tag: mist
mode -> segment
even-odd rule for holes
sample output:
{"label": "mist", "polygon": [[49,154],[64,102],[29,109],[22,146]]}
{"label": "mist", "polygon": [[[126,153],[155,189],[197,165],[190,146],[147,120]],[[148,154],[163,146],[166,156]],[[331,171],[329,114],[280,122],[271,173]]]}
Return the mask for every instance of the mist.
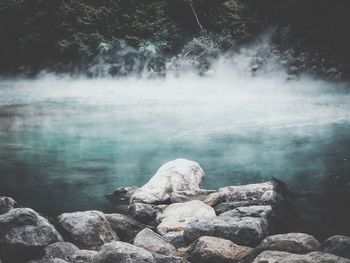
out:
{"label": "mist", "polygon": [[2,177],[1,192],[27,204],[36,205],[38,210],[53,214],[80,209],[99,208],[105,205],[102,196],[120,186],[141,185],[148,180],[163,162],[181,157],[198,161],[206,172],[205,187],[214,189],[222,186],[249,183],[267,180],[273,177],[279,178],[297,189],[350,189],[350,182],[348,177],[350,152],[350,97],[348,84],[321,80],[303,74],[291,79],[286,69],[272,59],[266,61],[259,71],[251,71],[251,65],[257,51],[262,46],[252,46],[211,58],[205,70],[198,71],[197,64],[185,57],[169,59],[161,75],[148,68],[137,74],[132,73],[119,77],[113,77],[107,73],[103,58],[89,69],[94,78],[83,75],[60,75],[44,72],[35,78],[1,79],[0,84],[0,173]]}

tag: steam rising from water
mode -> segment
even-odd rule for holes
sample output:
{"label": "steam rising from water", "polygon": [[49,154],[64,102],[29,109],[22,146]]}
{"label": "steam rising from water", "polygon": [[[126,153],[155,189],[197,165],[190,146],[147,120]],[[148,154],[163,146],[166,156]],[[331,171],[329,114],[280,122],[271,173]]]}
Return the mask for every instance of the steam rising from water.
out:
{"label": "steam rising from water", "polygon": [[119,186],[132,185],[141,185],[149,179],[163,162],[180,157],[192,159],[200,162],[207,174],[206,184],[207,188],[266,180],[274,176],[290,183],[299,188],[350,188],[348,177],[350,152],[350,96],[346,85],[314,80],[306,76],[294,81],[286,80],[287,73],[273,64],[267,65],[266,70],[253,76],[249,70],[250,49],[237,55],[221,58],[214,62],[206,75],[201,77],[187,68],[179,72],[168,71],[165,78],[136,77],[94,79],[65,77],[46,74],[36,79],[1,80],[0,85],[0,167],[1,181],[0,192],[11,194],[18,199],[49,213],[80,209],[99,208],[101,196]]}

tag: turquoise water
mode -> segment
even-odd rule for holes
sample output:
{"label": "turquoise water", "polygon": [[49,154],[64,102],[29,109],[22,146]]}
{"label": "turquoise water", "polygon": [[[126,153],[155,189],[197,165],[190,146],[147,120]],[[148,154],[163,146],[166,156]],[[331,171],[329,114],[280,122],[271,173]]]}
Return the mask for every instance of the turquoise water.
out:
{"label": "turquoise water", "polygon": [[10,195],[24,205],[50,215],[55,215],[65,211],[93,209],[110,209],[104,195],[121,186],[143,185],[164,162],[180,157],[198,161],[206,172],[204,187],[214,189],[223,186],[259,182],[275,177],[287,182],[296,189],[350,189],[350,94],[344,90],[344,86],[307,79],[288,83],[279,77],[265,77],[247,78],[229,74],[199,79],[191,75],[179,78],[155,79],[125,79],[121,80],[105,79],[78,79],[47,77],[34,80],[4,80],[0,82],[0,195]]}

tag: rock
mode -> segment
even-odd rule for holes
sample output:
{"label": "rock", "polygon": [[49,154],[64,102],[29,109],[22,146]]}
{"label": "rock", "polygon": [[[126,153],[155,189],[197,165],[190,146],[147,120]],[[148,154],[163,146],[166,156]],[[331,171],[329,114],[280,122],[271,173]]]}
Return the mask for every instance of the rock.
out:
{"label": "rock", "polygon": [[80,249],[79,248],[73,244],[68,242],[56,242],[45,247],[43,253],[43,258],[60,258],[65,260],[68,261],[69,256],[70,256]]}
{"label": "rock", "polygon": [[329,69],[328,69],[326,73],[329,74],[334,74],[338,73],[338,69],[334,67],[333,67]]}
{"label": "rock", "polygon": [[218,217],[256,217],[263,218],[267,220],[272,214],[273,213],[272,208],[269,204],[265,206],[252,206],[240,207],[223,213]]}
{"label": "rock", "polygon": [[160,216],[159,219],[162,222],[157,226],[157,231],[171,243],[176,247],[180,247],[184,245],[183,233],[186,228],[189,221],[196,218],[201,218],[204,220],[210,220],[216,217],[214,209],[200,201],[196,200],[183,203],[177,203],[169,205]]}
{"label": "rock", "polygon": [[322,251],[340,256],[345,258],[349,258],[350,260],[350,236],[337,235],[329,238],[322,243],[321,248]]}
{"label": "rock", "polygon": [[230,263],[237,262],[243,258],[252,248],[237,245],[232,242],[228,240],[209,236],[205,236],[199,238],[192,244],[187,252],[187,259],[193,263]]}
{"label": "rock", "polygon": [[256,72],[260,67],[260,65],[256,64],[255,64],[251,67],[251,71]]}
{"label": "rock", "polygon": [[94,263],[110,263],[114,262],[123,263],[155,263],[153,256],[150,252],[146,250],[124,242],[118,241],[114,241],[107,244],[103,245],[98,253],[94,258]]}
{"label": "rock", "polygon": [[113,203],[119,204],[121,202],[129,202],[131,198],[131,197],[138,188],[136,187],[121,187],[117,189],[112,193],[111,193],[106,196],[109,201]]}
{"label": "rock", "polygon": [[221,203],[215,206],[214,208],[217,215],[219,215],[230,210],[241,207],[253,206],[260,205],[267,205],[271,203],[270,201],[257,200],[253,200],[251,201],[241,201],[233,202],[235,201]]}
{"label": "rock", "polygon": [[204,172],[198,163],[183,159],[176,159],[161,166],[154,176],[143,186],[135,191],[131,198],[131,203],[146,203],[153,204],[170,203],[174,199],[184,198],[187,196],[196,195],[196,192],[200,190],[200,185],[205,175]]}
{"label": "rock", "polygon": [[298,67],[294,66],[292,66],[289,68],[289,72],[292,74],[294,74],[299,70]]}
{"label": "rock", "polygon": [[175,193],[171,196],[170,201],[172,203],[177,203],[190,201],[194,200],[198,200],[202,201],[210,194],[216,192],[215,190],[200,189],[195,192],[179,192]]}
{"label": "rock", "polygon": [[298,80],[298,76],[294,74],[290,74],[289,76],[288,74],[287,80],[290,81],[294,81]]}
{"label": "rock", "polygon": [[27,263],[68,263],[68,262],[60,258],[44,258],[46,259],[42,259],[32,260]]}
{"label": "rock", "polygon": [[189,244],[198,238],[202,236],[212,236],[230,240],[235,243],[242,245],[250,246],[254,246],[258,244],[268,233],[266,227],[266,220],[261,218],[251,217],[238,217],[218,216],[220,217],[213,218],[209,220],[200,218],[194,219],[190,221],[187,225],[183,235],[186,243]]}
{"label": "rock", "polygon": [[139,232],[136,236],[133,244],[136,246],[144,248],[152,252],[164,255],[175,255],[176,253],[176,248],[168,242],[161,236],[157,234],[151,230],[147,228],[146,228]]}
{"label": "rock", "polygon": [[267,250],[276,251],[282,251],[291,253],[302,254],[318,250],[320,243],[312,236],[308,234],[300,233],[289,233],[285,234],[280,234],[267,237],[260,243],[260,245],[255,248],[248,254],[244,260],[244,262],[251,262],[256,256],[262,252]]}
{"label": "rock", "polygon": [[218,205],[223,202],[227,202],[227,200],[225,200],[225,197],[223,193],[220,193],[220,189],[219,188],[219,192],[216,192],[208,195],[203,201],[206,204],[213,207],[217,205]]}
{"label": "rock", "polygon": [[132,243],[135,237],[140,231],[146,227],[146,225],[144,225],[136,220],[128,216],[121,214],[115,213],[113,214],[105,214],[106,219],[108,220],[111,225],[112,229],[116,232],[121,241]]}
{"label": "rock", "polygon": [[350,260],[334,255],[326,253],[320,252],[311,252],[307,254],[302,255],[285,252],[277,251],[264,251],[256,257],[253,263],[350,263]]}
{"label": "rock", "polygon": [[16,207],[16,201],[9,197],[0,197],[0,215],[7,212],[12,209]]}
{"label": "rock", "polygon": [[275,188],[277,187],[277,182],[271,181],[261,183],[236,186],[230,186],[224,187],[219,189],[217,193],[210,194],[203,202],[211,206],[215,206],[223,202],[256,202],[253,204],[258,204],[258,202],[262,202],[265,204],[273,204],[279,201],[283,197],[279,194],[278,194]]}
{"label": "rock", "polygon": [[128,211],[131,217],[135,219],[144,224],[151,225],[156,225],[160,222],[157,222],[156,217],[163,211],[158,206],[149,204],[137,203],[133,203],[135,204],[130,205]]}
{"label": "rock", "polygon": [[312,236],[308,234],[302,233],[288,233],[286,234],[279,234],[267,237],[261,242],[260,246],[265,248],[265,250],[271,250],[286,251],[286,252],[302,254],[310,252],[315,251],[319,248],[320,244],[317,239]]}
{"label": "rock", "polygon": [[187,263],[187,260],[181,257],[173,256],[168,256],[154,253],[153,256],[156,263]]}
{"label": "rock", "polygon": [[103,213],[98,211],[85,211],[87,212],[82,212],[64,213],[58,217],[58,222],[61,227],[65,230],[74,244],[83,249],[90,249],[95,250],[104,244],[109,242],[113,240],[117,240],[119,239],[117,235],[113,230],[109,222]]}
{"label": "rock", "polygon": [[93,259],[96,255],[97,253],[96,251],[86,250],[79,250],[69,256],[69,260],[67,261],[74,263],[93,263]]}
{"label": "rock", "polygon": [[6,262],[19,262],[24,259],[28,259],[35,258],[39,253],[42,248],[52,243],[63,241],[62,237],[48,221],[48,220],[41,216],[33,210],[28,208],[15,208],[0,216],[0,257]]}

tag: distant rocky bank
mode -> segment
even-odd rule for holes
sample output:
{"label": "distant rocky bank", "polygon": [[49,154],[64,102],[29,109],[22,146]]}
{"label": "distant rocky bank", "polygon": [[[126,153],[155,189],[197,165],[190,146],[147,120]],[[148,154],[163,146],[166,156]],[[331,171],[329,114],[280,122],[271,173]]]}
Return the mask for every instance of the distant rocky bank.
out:
{"label": "distant rocky bank", "polygon": [[0,197],[0,263],[28,262],[33,263],[93,263],[135,263],[182,263],[186,262],[195,263],[258,262],[262,263],[305,262],[319,262],[350,263],[350,236],[336,235],[320,240],[309,234],[293,232],[296,219],[291,202],[293,195],[283,183],[274,179],[270,181],[254,184],[235,186],[228,186],[215,190],[202,189],[201,184],[206,174],[198,163],[183,159],[176,159],[161,166],[154,176],[143,187],[123,187],[109,195],[109,199],[117,203],[122,201],[128,203],[128,214],[113,213],[109,214],[98,211],[89,211],[66,213],[59,215],[55,220],[49,219],[29,208],[20,208],[11,197]]}

